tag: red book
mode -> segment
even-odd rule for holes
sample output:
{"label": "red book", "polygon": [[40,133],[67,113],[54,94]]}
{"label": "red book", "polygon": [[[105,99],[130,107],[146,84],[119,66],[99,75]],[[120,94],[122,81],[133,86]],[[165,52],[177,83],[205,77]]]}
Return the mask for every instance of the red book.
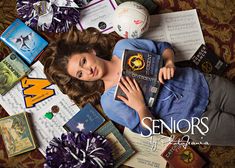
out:
{"label": "red book", "polygon": [[190,146],[185,147],[185,146],[181,144],[176,142],[171,142],[173,143],[169,144],[161,155],[165,160],[169,163],[170,167],[175,168],[202,168],[205,164],[206,163],[203,159],[203,158],[198,155]]}

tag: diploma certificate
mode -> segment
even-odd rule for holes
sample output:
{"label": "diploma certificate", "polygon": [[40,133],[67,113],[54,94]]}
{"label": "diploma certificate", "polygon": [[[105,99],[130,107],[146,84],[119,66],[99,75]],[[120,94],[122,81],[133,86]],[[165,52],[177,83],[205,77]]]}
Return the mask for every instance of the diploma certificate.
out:
{"label": "diploma certificate", "polygon": [[115,1],[116,0],[93,0],[86,6],[81,10],[80,14],[80,18],[81,18],[79,22],[76,26],[80,31],[89,27],[93,27],[104,33],[109,33],[113,31],[112,21],[112,17],[115,9],[116,9],[117,5]]}

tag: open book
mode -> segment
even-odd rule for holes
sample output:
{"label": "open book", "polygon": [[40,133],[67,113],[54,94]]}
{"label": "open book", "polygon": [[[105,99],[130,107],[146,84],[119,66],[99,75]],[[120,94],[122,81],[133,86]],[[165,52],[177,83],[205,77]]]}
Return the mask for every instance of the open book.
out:
{"label": "open book", "polygon": [[[156,99],[159,90],[160,84],[158,80],[158,76],[159,70],[163,65],[163,60],[161,56],[153,53],[140,51],[128,50],[127,49],[123,52],[122,61],[122,72],[121,76],[125,77],[127,76],[131,78],[136,80],[139,85],[141,89],[148,107],[152,107]],[[123,92],[119,86],[116,89],[114,96],[115,100],[119,100],[117,96],[121,95],[122,96],[126,97],[125,93]]]}

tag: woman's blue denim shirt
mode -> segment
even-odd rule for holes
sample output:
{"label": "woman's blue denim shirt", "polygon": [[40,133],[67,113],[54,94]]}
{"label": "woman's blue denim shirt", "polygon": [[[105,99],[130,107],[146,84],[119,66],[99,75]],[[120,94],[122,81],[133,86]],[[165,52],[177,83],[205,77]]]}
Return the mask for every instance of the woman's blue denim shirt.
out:
{"label": "woman's blue denim shirt", "polygon": [[[151,110],[152,115],[157,118],[161,118],[167,125],[167,126],[171,128],[171,122],[173,119],[176,123],[181,120],[184,119],[191,121],[192,117],[200,117],[205,110],[208,103],[209,94],[209,90],[208,85],[205,79],[203,74],[197,70],[190,68],[178,68],[177,66],[173,79],[166,81],[160,90],[157,100],[154,106]],[[138,114],[136,111],[129,107],[121,101],[114,100],[114,96],[115,90],[117,86],[113,86],[113,87],[103,93],[101,97],[101,104],[104,111],[109,118],[114,121],[130,129],[135,132],[145,134],[147,130],[142,127]],[[119,41],[114,48],[113,55],[117,56],[121,59],[124,49],[127,49],[153,52],[161,55],[163,51],[167,48],[172,48],[170,44],[165,42],[158,42],[149,40],[141,39],[125,39]],[[184,128],[188,127],[187,122],[180,122],[179,128]]]}

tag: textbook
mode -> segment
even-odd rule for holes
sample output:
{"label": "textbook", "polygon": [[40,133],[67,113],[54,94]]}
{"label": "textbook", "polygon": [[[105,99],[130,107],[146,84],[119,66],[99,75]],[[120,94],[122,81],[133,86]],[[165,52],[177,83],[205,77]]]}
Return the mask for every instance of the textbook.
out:
{"label": "textbook", "polygon": [[[122,61],[122,72],[121,77],[125,77],[127,76],[131,78],[136,80],[140,87],[144,96],[146,104],[150,107],[152,107],[155,101],[159,91],[160,83],[158,80],[158,74],[160,69],[163,65],[163,60],[161,56],[153,53],[140,51],[128,50],[127,49],[123,52]],[[114,96],[115,100],[119,100],[117,96],[120,95],[126,97],[125,93],[123,92],[119,86],[117,86],[116,89]]]}
{"label": "textbook", "polygon": [[11,116],[0,119],[0,130],[6,149],[8,156],[10,157],[23,153],[30,151],[36,148],[36,147],[30,126],[29,122],[28,121],[28,117],[26,112]]}
{"label": "textbook", "polygon": [[91,104],[88,104],[83,108],[68,121],[63,127],[68,131],[74,132],[78,132],[81,131],[86,133],[95,131],[105,120],[99,113]]}
{"label": "textbook", "polygon": [[30,65],[43,50],[48,44],[48,42],[46,41],[39,35],[29,27],[23,23],[20,19],[16,19],[2,34],[0,37],[1,40],[13,50],[22,57],[22,59],[28,63]]}
{"label": "textbook", "polygon": [[223,75],[222,74],[228,66],[229,65],[219,59],[214,53],[211,49],[209,49],[206,45],[202,44],[193,56],[192,55],[191,62],[193,62],[195,64],[198,69],[205,73],[210,73],[219,75]]}
{"label": "textbook", "polygon": [[177,142],[171,142],[166,148],[161,155],[169,164],[172,168],[179,168],[177,167],[184,168],[202,168],[206,163],[204,159],[198,154],[189,146],[184,146],[181,144]]}
{"label": "textbook", "polygon": [[30,68],[14,53],[10,53],[9,55],[0,62],[0,94],[3,95],[8,91],[24,76],[30,71]]}
{"label": "textbook", "polygon": [[135,153],[135,152],[130,145],[119,131],[114,125],[111,121],[107,122],[95,132],[103,136],[107,138],[107,139],[111,144],[113,157],[114,159],[114,168],[116,168],[118,167],[130,157]]}

